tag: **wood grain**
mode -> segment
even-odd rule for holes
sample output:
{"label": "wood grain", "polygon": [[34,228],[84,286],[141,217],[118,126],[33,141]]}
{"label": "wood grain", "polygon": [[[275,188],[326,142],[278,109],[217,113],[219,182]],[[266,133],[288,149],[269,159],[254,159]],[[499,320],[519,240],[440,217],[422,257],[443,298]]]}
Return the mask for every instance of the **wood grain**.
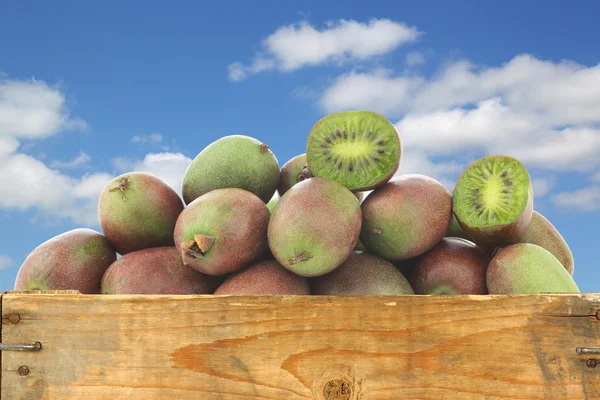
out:
{"label": "wood grain", "polygon": [[[298,296],[283,297],[187,296],[142,296],[6,293],[2,298],[2,341],[7,342],[42,342],[42,350],[36,353],[2,352],[1,400],[26,399],[277,399],[359,400],[384,399],[600,399],[600,369],[586,366],[589,356],[576,354],[577,346],[600,347],[600,325],[595,313],[600,309],[600,294],[520,296],[412,296],[344,297]],[[15,325],[8,323],[9,313],[20,313],[21,321]],[[18,376],[18,366],[29,366],[29,376]]]}

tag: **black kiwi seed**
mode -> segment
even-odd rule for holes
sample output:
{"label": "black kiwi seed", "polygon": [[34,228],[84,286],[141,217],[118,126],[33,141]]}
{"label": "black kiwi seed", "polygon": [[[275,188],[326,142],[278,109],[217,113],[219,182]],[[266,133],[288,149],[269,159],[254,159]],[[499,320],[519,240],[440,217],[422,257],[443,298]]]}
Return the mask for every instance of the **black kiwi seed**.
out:
{"label": "black kiwi seed", "polygon": [[351,171],[353,171],[353,164],[351,161],[348,166],[348,170]]}
{"label": "black kiwi seed", "polygon": [[475,209],[479,209],[483,206],[482,205],[478,203],[479,204],[475,204]]}
{"label": "black kiwi seed", "polygon": [[340,131],[338,129],[336,132],[336,136],[339,138],[343,137],[342,136]]}
{"label": "black kiwi seed", "polygon": [[471,200],[473,202],[475,202],[479,199],[476,197],[472,197]]}
{"label": "black kiwi seed", "polygon": [[372,132],[370,131],[369,130],[366,134],[366,137],[369,138],[372,136]]}
{"label": "black kiwi seed", "polygon": [[330,154],[330,151],[328,150],[324,150],[322,154],[326,156]]}
{"label": "black kiwi seed", "polygon": [[342,168],[342,162],[340,161],[337,166],[339,170],[340,169]]}
{"label": "black kiwi seed", "polygon": [[472,189],[472,193],[475,194],[477,194],[481,191],[477,188],[473,188],[475,189]]}
{"label": "black kiwi seed", "polygon": [[322,148],[328,148],[329,146],[323,143],[319,146]]}
{"label": "black kiwi seed", "polygon": [[372,159],[376,162],[379,163],[380,161],[381,160],[377,157],[374,157],[373,155]]}
{"label": "black kiwi seed", "polygon": [[347,139],[348,137],[347,132],[345,131],[343,131],[343,135],[344,139]]}
{"label": "black kiwi seed", "polygon": [[505,194],[509,193],[509,191],[505,189],[501,191],[503,192],[501,193],[505,193]]}
{"label": "black kiwi seed", "polygon": [[504,180],[504,185],[507,186],[512,186],[512,182],[508,180],[506,180],[505,182]]}
{"label": "black kiwi seed", "polygon": [[507,176],[508,175],[507,171],[504,171],[500,176],[503,178]]}
{"label": "black kiwi seed", "polygon": [[384,154],[385,152],[385,150],[381,149],[377,149],[377,152],[380,154]]}
{"label": "black kiwi seed", "polygon": [[332,157],[331,156],[327,156],[326,161],[326,162],[330,161]]}
{"label": "black kiwi seed", "polygon": [[331,143],[331,139],[328,137],[326,137],[325,140],[327,143]]}
{"label": "black kiwi seed", "polygon": [[355,139],[356,137],[356,133],[354,132],[352,132],[352,139]]}
{"label": "black kiwi seed", "polygon": [[377,145],[383,145],[384,144],[384,140],[381,140],[377,142]]}

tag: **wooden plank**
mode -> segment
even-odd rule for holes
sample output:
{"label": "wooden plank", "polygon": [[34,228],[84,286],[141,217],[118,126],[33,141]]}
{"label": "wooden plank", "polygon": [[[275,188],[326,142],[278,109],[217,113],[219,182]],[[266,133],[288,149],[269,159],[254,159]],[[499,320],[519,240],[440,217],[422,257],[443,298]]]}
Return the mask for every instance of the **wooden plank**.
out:
{"label": "wooden plank", "polygon": [[[298,296],[286,297],[168,296],[118,296],[8,293],[3,296],[2,339],[6,342],[43,342],[40,353],[2,352],[2,400],[25,399],[245,399],[393,400],[404,399],[600,399],[600,366],[590,369],[585,361],[594,356],[576,354],[577,346],[600,347],[600,331],[596,314],[600,307],[600,294],[524,296],[413,296],[345,297]],[[21,320],[17,325],[8,324],[5,315],[19,312]],[[30,375],[18,376],[18,366],[28,366]]]}

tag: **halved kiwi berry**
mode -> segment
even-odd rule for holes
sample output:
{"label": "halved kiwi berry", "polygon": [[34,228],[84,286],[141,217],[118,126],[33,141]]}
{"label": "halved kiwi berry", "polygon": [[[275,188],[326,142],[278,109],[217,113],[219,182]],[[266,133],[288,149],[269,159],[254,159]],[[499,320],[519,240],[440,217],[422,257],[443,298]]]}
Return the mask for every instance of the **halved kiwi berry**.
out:
{"label": "halved kiwi berry", "polygon": [[473,241],[484,246],[503,246],[521,241],[531,220],[533,212],[533,191],[530,176],[526,168],[520,161],[508,156],[495,155],[484,157],[470,164],[459,178],[453,192],[453,211],[457,220]]}
{"label": "halved kiwi berry", "polygon": [[373,189],[389,181],[398,169],[402,155],[402,144],[399,133],[394,125],[384,117],[373,112],[356,110],[333,113],[321,118],[313,127],[308,137],[306,154],[308,166],[313,175],[330,179],[342,184],[352,191],[361,191]]}

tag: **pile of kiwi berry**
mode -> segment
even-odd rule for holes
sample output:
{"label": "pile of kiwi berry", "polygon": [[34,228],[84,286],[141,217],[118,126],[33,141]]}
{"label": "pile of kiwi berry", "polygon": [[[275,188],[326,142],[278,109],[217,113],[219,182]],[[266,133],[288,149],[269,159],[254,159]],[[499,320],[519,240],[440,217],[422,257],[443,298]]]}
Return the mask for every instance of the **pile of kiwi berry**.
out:
{"label": "pile of kiwi berry", "polygon": [[564,239],[548,219],[534,209],[534,198],[530,174],[519,160],[503,155],[491,155],[473,161],[460,175],[452,193],[436,180],[426,175],[397,173],[403,154],[402,140],[394,125],[382,116],[370,111],[346,111],[327,115],[316,123],[308,135],[306,152],[291,159],[282,166],[278,194],[270,202],[271,215],[268,240],[272,256],[283,268],[308,279],[312,294],[341,295],[432,294],[538,294],[544,292],[580,292],[573,278],[574,264],[572,254]]}
{"label": "pile of kiwi berry", "polygon": [[573,279],[574,257],[562,236],[549,220],[535,210],[530,174],[520,161],[504,155],[490,155],[474,161],[461,173],[452,192],[431,176],[398,173],[403,156],[401,135],[389,120],[371,111],[342,111],[321,118],[309,132],[305,150],[281,166],[267,144],[246,135],[228,135],[209,144],[194,158],[183,176],[182,197],[156,175],[134,171],[111,179],[99,197],[98,215],[103,234],[87,229],[75,229],[51,239],[37,247],[22,264],[15,283],[15,290],[73,289],[84,293],[125,294],[306,295],[387,295],[526,294],[580,292]]}

